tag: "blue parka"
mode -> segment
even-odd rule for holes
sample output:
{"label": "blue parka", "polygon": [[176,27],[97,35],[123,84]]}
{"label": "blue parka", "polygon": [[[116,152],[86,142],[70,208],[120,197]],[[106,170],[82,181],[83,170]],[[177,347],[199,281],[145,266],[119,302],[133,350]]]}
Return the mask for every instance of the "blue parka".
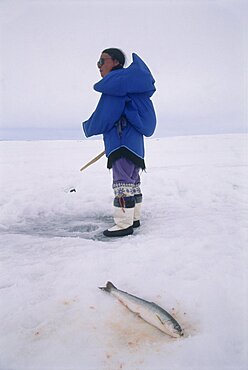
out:
{"label": "blue parka", "polygon": [[94,85],[94,89],[102,94],[97,106],[94,112],[88,120],[82,123],[83,128],[86,138],[94,135],[103,134],[106,156],[108,157],[116,151],[123,149],[131,153],[136,157],[144,160],[144,142],[143,135],[149,137],[154,133],[156,122],[156,117],[153,105],[150,98],[156,90],[154,85],[155,81],[147,66],[137,54],[132,53],[133,61],[129,68],[113,70],[98,82]]}

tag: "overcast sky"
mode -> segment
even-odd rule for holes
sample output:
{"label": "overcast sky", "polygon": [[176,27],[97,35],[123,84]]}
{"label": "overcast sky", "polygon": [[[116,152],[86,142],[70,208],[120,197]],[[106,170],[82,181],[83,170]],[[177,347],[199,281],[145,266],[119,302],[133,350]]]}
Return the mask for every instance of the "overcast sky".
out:
{"label": "overcast sky", "polygon": [[205,133],[244,132],[247,119],[246,87],[247,51],[248,40],[245,27],[248,21],[247,12],[247,1],[221,1],[217,0],[171,1],[142,0],[88,1],[81,0],[73,1],[34,0],[26,1],[0,0],[1,24],[1,116],[0,114],[2,138],[22,137],[36,130],[36,135],[51,137],[61,135],[66,139],[72,136],[67,130],[74,130],[77,138],[83,138],[81,131],[81,122],[89,118],[101,96],[93,90],[93,84],[101,78],[97,69],[96,62],[102,50],[108,47],[119,47],[126,53],[128,66],[131,62],[131,53],[135,52],[146,62],[156,81],[157,91],[153,98],[158,120],[157,136]]}

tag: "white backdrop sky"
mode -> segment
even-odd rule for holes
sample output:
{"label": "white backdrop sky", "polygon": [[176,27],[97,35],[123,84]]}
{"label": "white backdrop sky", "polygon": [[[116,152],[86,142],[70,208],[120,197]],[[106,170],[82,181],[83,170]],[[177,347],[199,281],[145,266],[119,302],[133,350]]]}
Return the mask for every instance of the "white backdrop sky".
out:
{"label": "white backdrop sky", "polygon": [[120,47],[127,55],[127,65],[131,64],[131,53],[135,52],[141,56],[150,68],[156,81],[157,90],[153,99],[158,119],[157,136],[192,134],[242,132],[246,130],[247,113],[246,93],[247,45],[247,2],[239,0],[231,1],[210,0],[188,1],[124,0],[106,1],[62,0],[22,1],[0,0],[1,24],[1,115],[0,113],[2,139],[29,138],[82,138],[81,122],[89,117],[95,108],[100,96],[93,89],[93,84],[100,79],[96,63],[102,50],[108,47]]}

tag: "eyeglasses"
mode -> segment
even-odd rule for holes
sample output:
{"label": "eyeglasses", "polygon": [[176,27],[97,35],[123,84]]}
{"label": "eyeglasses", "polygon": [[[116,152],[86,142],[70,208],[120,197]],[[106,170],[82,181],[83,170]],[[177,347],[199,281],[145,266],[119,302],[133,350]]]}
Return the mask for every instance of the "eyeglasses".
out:
{"label": "eyeglasses", "polygon": [[111,57],[107,57],[105,58],[100,58],[98,62],[97,61],[97,65],[99,68],[103,66],[105,62],[106,59],[113,59]]}

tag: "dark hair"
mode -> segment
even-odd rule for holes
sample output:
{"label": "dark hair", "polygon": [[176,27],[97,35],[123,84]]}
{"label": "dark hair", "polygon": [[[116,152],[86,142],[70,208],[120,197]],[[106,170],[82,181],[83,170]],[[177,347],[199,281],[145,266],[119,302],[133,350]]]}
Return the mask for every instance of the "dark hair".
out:
{"label": "dark hair", "polygon": [[117,60],[122,67],[124,66],[125,62],[125,56],[123,52],[119,49],[115,48],[109,48],[104,50],[103,49],[102,53],[107,53],[113,60]]}

